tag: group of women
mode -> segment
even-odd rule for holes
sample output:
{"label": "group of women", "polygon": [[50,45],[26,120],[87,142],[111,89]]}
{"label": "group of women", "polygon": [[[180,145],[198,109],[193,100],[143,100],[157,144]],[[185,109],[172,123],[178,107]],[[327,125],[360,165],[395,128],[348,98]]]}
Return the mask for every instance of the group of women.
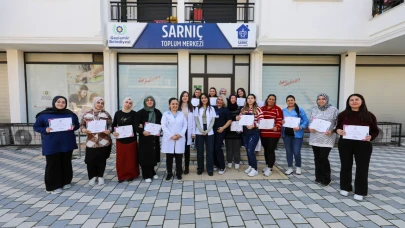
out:
{"label": "group of women", "polygon": [[[182,92],[179,99],[169,98],[169,111],[162,112],[155,108],[156,102],[152,96],[148,96],[144,99],[143,108],[137,112],[132,110],[133,102],[130,96],[124,99],[122,109],[116,112],[113,119],[104,109],[104,100],[100,97],[93,98],[93,109],[84,114],[80,122],[75,114],[66,108],[67,101],[65,97],[57,96],[52,100],[52,107],[38,113],[34,129],[43,135],[43,154],[46,158],[45,183],[47,192],[55,194],[70,188],[73,175],[71,159],[73,150],[77,148],[74,131],[78,129],[87,136],[85,162],[87,166],[89,185],[102,185],[106,182],[103,177],[106,166],[106,162],[110,155],[112,142],[111,133],[117,138],[116,147],[116,169],[119,182],[131,181],[140,175],[139,164],[141,167],[143,179],[148,182],[158,178],[155,167],[160,161],[160,153],[166,153],[166,181],[172,180],[175,174],[178,181],[182,181],[182,174],[189,174],[190,146],[194,140],[197,150],[197,174],[201,175],[205,170],[211,177],[217,169],[220,176],[226,172],[226,167],[240,169],[240,146],[246,147],[249,167],[244,171],[250,178],[259,174],[255,150],[260,139],[264,152],[266,165],[262,171],[265,176],[270,176],[275,162],[275,150],[280,138],[284,140],[288,167],[284,174],[290,175],[294,172],[293,163],[295,159],[295,174],[301,175],[301,149],[305,129],[309,126],[309,143],[313,149],[315,165],[315,182],[325,186],[331,183],[331,171],[328,156],[335,143],[336,133],[340,136],[338,147],[341,162],[340,183],[340,194],[347,196],[352,189],[352,169],[354,156],[356,164],[356,176],[354,190],[356,200],[362,200],[367,194],[368,171],[372,148],[371,142],[379,133],[374,115],[368,111],[364,98],[359,94],[353,94],[348,97],[345,110],[341,113],[329,103],[329,96],[322,93],[317,96],[317,106],[313,108],[309,120],[304,110],[297,105],[294,96],[290,95],[286,98],[287,107],[282,109],[276,105],[277,97],[273,94],[268,95],[264,106],[259,107],[254,94],[246,95],[244,88],[239,88],[236,93],[226,97],[226,89],[221,89],[219,95],[214,87],[207,95],[197,88],[191,97],[187,91]],[[357,125],[369,127],[369,135],[361,141],[344,138],[346,125]],[[56,118],[72,118],[72,126],[71,131],[52,132],[49,121]],[[231,130],[232,121],[238,121],[245,115],[253,115],[253,123],[238,130]],[[105,120],[106,124],[105,131],[94,133],[87,129],[88,121]],[[320,132],[311,128],[311,124],[316,118],[332,123],[326,132]],[[134,133],[131,137],[121,138],[116,128],[130,125]],[[148,124],[156,124],[161,126],[163,137],[160,142],[160,134],[153,134],[145,130]],[[298,126],[291,128],[284,126],[286,117],[300,118]],[[273,129],[259,129],[260,122],[265,119],[274,119]],[[245,98],[244,106],[238,106],[238,98]],[[194,107],[191,102],[192,97],[198,99],[199,103]],[[222,149],[224,140],[226,147],[226,159]],[[216,97],[216,104],[210,104],[211,97]],[[173,172],[173,159],[177,169]],[[183,154],[185,155],[183,171]]]}

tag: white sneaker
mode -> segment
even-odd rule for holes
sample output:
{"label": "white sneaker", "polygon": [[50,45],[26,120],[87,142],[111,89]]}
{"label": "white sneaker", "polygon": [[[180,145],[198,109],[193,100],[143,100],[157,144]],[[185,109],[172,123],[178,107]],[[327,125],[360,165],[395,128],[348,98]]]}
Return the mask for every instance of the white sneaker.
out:
{"label": "white sneaker", "polygon": [[354,199],[358,201],[362,201],[364,197],[360,195],[355,194],[354,197]]}
{"label": "white sneaker", "polygon": [[300,167],[296,167],[296,173],[297,175],[301,175],[302,171],[301,173],[301,168]]}
{"label": "white sneaker", "polygon": [[264,172],[264,175],[268,177],[269,176],[272,174],[272,170],[270,168],[268,169]]}
{"label": "white sneaker", "polygon": [[288,170],[284,173],[287,175],[289,175],[293,173],[293,169],[292,168],[288,168]]}
{"label": "white sneaker", "polygon": [[349,194],[349,192],[344,190],[341,190],[340,193],[341,195],[347,197]]}
{"label": "white sneaker", "polygon": [[228,163],[228,168],[231,169],[232,167],[232,162],[230,163]]}
{"label": "white sneaker", "polygon": [[270,168],[267,166],[265,166],[262,171],[264,173]]}
{"label": "white sneaker", "polygon": [[149,179],[145,179],[146,184],[147,183],[151,183],[152,181],[152,179],[148,178]]}
{"label": "white sneaker", "polygon": [[252,168],[250,172],[248,174],[249,177],[253,177],[258,175],[258,171]]}
{"label": "white sneaker", "polygon": [[88,183],[90,186],[94,186],[97,179],[97,177],[93,177]]}
{"label": "white sneaker", "polygon": [[105,182],[104,178],[100,177],[98,179],[98,185],[100,186],[105,184]]}
{"label": "white sneaker", "polygon": [[153,180],[154,178],[155,180],[159,178],[159,176],[157,174],[153,176]]}
{"label": "white sneaker", "polygon": [[235,168],[237,171],[240,167],[240,164],[235,164]]}
{"label": "white sneaker", "polygon": [[216,170],[218,169],[215,165],[213,169],[214,171],[218,171]]}
{"label": "white sneaker", "polygon": [[221,168],[218,172],[219,175],[223,175],[226,171],[226,169],[225,167],[222,171]]}
{"label": "white sneaker", "polygon": [[72,187],[70,184],[65,185],[63,186],[63,190],[66,190]]}
{"label": "white sneaker", "polygon": [[64,191],[60,188],[58,189],[56,189],[52,191],[46,191],[47,193],[52,194],[59,194],[63,192]]}
{"label": "white sneaker", "polygon": [[250,165],[244,172],[247,174],[249,174],[251,172],[252,168]]}

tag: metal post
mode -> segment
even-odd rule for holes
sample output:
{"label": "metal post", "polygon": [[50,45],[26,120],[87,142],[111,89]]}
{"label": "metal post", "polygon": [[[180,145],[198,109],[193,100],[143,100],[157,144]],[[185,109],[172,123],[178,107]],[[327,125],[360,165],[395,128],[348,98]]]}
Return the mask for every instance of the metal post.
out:
{"label": "metal post", "polygon": [[401,141],[402,129],[402,123],[399,123],[399,130],[398,143],[398,147],[402,146],[401,145]]}
{"label": "metal post", "polygon": [[81,159],[81,140],[80,129],[79,129],[78,133],[79,141],[78,139],[79,143],[79,156]]}

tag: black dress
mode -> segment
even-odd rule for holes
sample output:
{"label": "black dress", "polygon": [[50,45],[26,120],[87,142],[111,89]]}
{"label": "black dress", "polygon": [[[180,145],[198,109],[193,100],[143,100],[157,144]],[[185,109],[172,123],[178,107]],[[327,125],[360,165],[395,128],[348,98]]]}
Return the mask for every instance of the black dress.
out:
{"label": "black dress", "polygon": [[[143,134],[145,122],[148,122],[149,112],[142,108],[138,113],[138,119],[137,117],[138,122],[136,125],[136,129],[139,134],[139,140],[138,161],[141,166],[155,166],[160,160],[160,136],[144,136]],[[156,120],[155,124],[161,124],[162,113],[157,109],[155,109]],[[142,126],[142,128],[139,128],[140,123]]]}

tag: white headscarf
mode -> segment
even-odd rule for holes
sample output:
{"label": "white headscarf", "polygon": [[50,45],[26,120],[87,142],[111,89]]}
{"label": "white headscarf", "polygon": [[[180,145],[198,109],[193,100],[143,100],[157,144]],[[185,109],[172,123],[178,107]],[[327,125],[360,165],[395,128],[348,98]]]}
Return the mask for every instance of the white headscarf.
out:
{"label": "white headscarf", "polygon": [[[132,98],[130,97],[126,97],[125,99],[124,97],[123,104],[122,108],[123,106],[122,110],[124,111],[124,106],[127,100],[128,101],[132,101],[133,102]],[[129,110],[130,112],[132,110],[133,104],[132,102],[132,105]]]}
{"label": "white headscarf", "polygon": [[103,100],[103,98],[101,97],[95,97],[93,100],[93,110],[96,111],[97,110],[95,106],[96,104],[99,100]]}

